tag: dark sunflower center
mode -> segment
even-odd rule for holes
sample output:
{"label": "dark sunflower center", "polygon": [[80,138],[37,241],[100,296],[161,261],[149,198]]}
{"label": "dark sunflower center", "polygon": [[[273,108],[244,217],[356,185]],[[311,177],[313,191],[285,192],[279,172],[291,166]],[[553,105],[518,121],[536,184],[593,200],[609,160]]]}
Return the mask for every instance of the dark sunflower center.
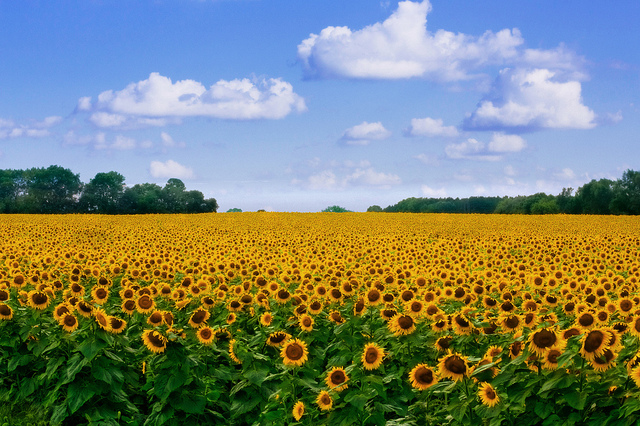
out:
{"label": "dark sunflower center", "polygon": [[107,296],[107,292],[105,289],[101,288],[96,290],[96,297],[99,299],[105,299]]}
{"label": "dark sunflower center", "polygon": [[458,287],[454,292],[454,296],[457,298],[461,298],[465,296],[466,293],[465,292],[464,288]]}
{"label": "dark sunflower center", "polygon": [[252,298],[251,295],[245,295],[241,297],[241,302],[245,304],[248,304],[252,302]]}
{"label": "dark sunflower center", "polygon": [[330,380],[333,385],[338,385],[344,383],[346,380],[346,376],[343,371],[339,370],[337,370],[332,373],[330,377]]}
{"label": "dark sunflower center", "polygon": [[202,310],[198,310],[200,311],[196,311],[192,316],[190,320],[196,324],[200,324],[201,323],[205,320],[206,316],[206,311]]}
{"label": "dark sunflower center", "polygon": [[584,327],[586,327],[591,326],[594,322],[595,320],[593,316],[589,313],[585,313],[579,317],[579,324]]}
{"label": "dark sunflower center", "polygon": [[5,301],[9,299],[9,293],[5,290],[0,290],[0,301]]}
{"label": "dark sunflower center", "polygon": [[604,333],[598,330],[593,330],[595,331],[590,332],[585,339],[584,344],[584,350],[587,352],[593,352],[600,348],[604,341],[605,337]]}
{"label": "dark sunflower center", "polygon": [[46,304],[48,300],[48,298],[46,294],[39,292],[32,295],[32,300],[34,304],[39,305]]}
{"label": "dark sunflower center", "polygon": [[311,318],[307,317],[305,317],[302,321],[303,326],[308,327],[310,327],[312,325],[311,320]]}
{"label": "dark sunflower center", "polygon": [[315,311],[320,310],[322,306],[319,301],[315,301],[311,303],[310,308],[311,309]]}
{"label": "dark sunflower center", "polygon": [[162,322],[163,318],[162,314],[158,312],[154,312],[149,318],[149,321],[154,324],[158,324]]}
{"label": "dark sunflower center", "polygon": [[281,342],[285,340],[286,336],[284,333],[278,333],[271,336],[270,337],[270,341],[275,344],[281,343]]}
{"label": "dark sunflower center", "polygon": [[363,311],[365,306],[364,302],[365,301],[361,299],[356,303],[355,308],[356,312],[361,312]]}
{"label": "dark sunflower center", "polygon": [[70,327],[74,326],[77,322],[76,318],[75,317],[71,315],[66,315],[63,321],[63,322],[65,326]]}
{"label": "dark sunflower center", "polygon": [[442,337],[444,338],[440,338],[438,341],[439,346],[444,349],[448,349],[452,340],[452,337]]}
{"label": "dark sunflower center", "polygon": [[286,290],[282,289],[280,290],[279,290],[277,294],[280,299],[285,300],[289,298],[290,297],[290,293]]}
{"label": "dark sunflower center", "polygon": [[411,311],[417,313],[421,311],[422,309],[422,304],[419,302],[416,301],[412,303],[410,307]]}
{"label": "dark sunflower center", "polygon": [[294,361],[300,360],[303,356],[304,352],[303,348],[298,343],[294,343],[286,347],[285,353],[287,357],[288,358]]}
{"label": "dark sunflower center", "polygon": [[625,312],[626,312],[630,311],[633,307],[633,303],[631,301],[627,300],[622,300],[620,303],[620,309]]}
{"label": "dark sunflower center", "polygon": [[434,375],[432,370],[429,369],[424,367],[420,367],[416,372],[414,377],[415,377],[416,382],[422,385],[426,385],[432,383],[434,379]]}
{"label": "dark sunflower center", "polygon": [[143,309],[148,309],[152,307],[153,305],[152,301],[150,297],[146,295],[142,295],[138,300],[138,306]]}
{"label": "dark sunflower center", "polygon": [[486,388],[484,393],[486,398],[490,400],[494,400],[496,398],[496,394],[494,390],[490,388]]}
{"label": "dark sunflower center", "polygon": [[398,325],[401,329],[406,330],[410,329],[413,325],[414,323],[413,318],[407,315],[405,315],[398,318]]}
{"label": "dark sunflower center", "polygon": [[152,345],[156,347],[161,348],[165,347],[165,342],[163,338],[158,334],[154,332],[148,334],[148,339]]}
{"label": "dark sunflower center", "polygon": [[536,332],[533,337],[533,341],[536,346],[540,348],[545,348],[550,347],[555,344],[557,339],[555,333],[548,330],[541,330]]}
{"label": "dark sunflower center", "polygon": [[200,337],[205,340],[207,340],[211,338],[212,336],[212,332],[210,329],[206,328],[200,330]]}
{"label": "dark sunflower center", "polygon": [[510,316],[505,322],[506,326],[511,329],[518,327],[518,326],[520,323],[520,322],[519,318],[515,316]]}
{"label": "dark sunflower center", "polygon": [[429,315],[435,315],[438,311],[438,307],[434,305],[431,305],[427,307],[426,312]]}
{"label": "dark sunflower center", "polygon": [[126,301],[125,301],[124,305],[123,305],[126,310],[130,311],[134,309],[135,309],[135,301],[134,301],[130,299]]}
{"label": "dark sunflower center", "polygon": [[367,293],[367,297],[370,302],[375,302],[379,300],[380,299],[380,295],[379,291],[374,289],[375,290],[372,290]]}
{"label": "dark sunflower center", "polygon": [[7,316],[11,315],[11,310],[9,306],[5,305],[0,305],[0,315]]}
{"label": "dark sunflower center", "polygon": [[548,363],[557,364],[557,359],[560,354],[560,352],[555,350],[550,350],[547,356]]}
{"label": "dark sunflower center", "polygon": [[365,354],[365,359],[367,363],[372,364],[376,362],[378,358],[378,350],[375,348],[372,347],[368,348]]}
{"label": "dark sunflower center", "polygon": [[240,301],[234,300],[230,302],[230,306],[232,309],[236,309],[240,307],[241,305]]}
{"label": "dark sunflower center", "polygon": [[571,328],[571,329],[565,331],[564,336],[565,339],[568,339],[572,337],[580,334],[579,330],[575,328]]}
{"label": "dark sunflower center", "polygon": [[615,355],[614,354],[611,350],[607,349],[606,349],[601,357],[594,357],[594,362],[601,365],[604,365],[608,363],[613,359]]}
{"label": "dark sunflower center", "polygon": [[111,318],[111,326],[112,328],[117,330],[121,328],[123,325],[123,321],[117,318]]}
{"label": "dark sunflower center", "polygon": [[444,365],[447,370],[455,374],[465,374],[467,368],[465,363],[460,357],[456,356],[450,356],[445,360]]}
{"label": "dark sunflower center", "polygon": [[470,324],[466,319],[459,315],[455,317],[455,319],[456,323],[461,327],[466,328],[470,326]]}
{"label": "dark sunflower center", "polygon": [[327,394],[323,394],[321,398],[321,401],[323,405],[330,405],[332,401],[331,402],[331,397]]}
{"label": "dark sunflower center", "polygon": [[521,351],[522,343],[519,341],[515,341],[510,347],[510,351],[512,355],[517,356]]}

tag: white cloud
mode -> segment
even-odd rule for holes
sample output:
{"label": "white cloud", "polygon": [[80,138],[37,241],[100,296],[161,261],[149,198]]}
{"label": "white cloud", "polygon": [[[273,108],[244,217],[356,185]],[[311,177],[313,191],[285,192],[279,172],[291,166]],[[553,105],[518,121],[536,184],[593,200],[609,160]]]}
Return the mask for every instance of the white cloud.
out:
{"label": "white cloud", "polygon": [[436,189],[430,187],[426,185],[421,185],[421,189],[423,196],[430,198],[446,198],[447,196],[447,192],[445,188],[443,187]]}
{"label": "white cloud", "polygon": [[50,116],[41,121],[32,121],[28,124],[20,124],[16,123],[12,120],[4,119],[0,118],[0,139],[15,138],[21,137],[36,138],[46,137],[50,135],[49,129],[60,123],[62,121],[62,117],[56,116]]}
{"label": "white cloud", "polygon": [[455,126],[443,126],[443,119],[435,119],[428,117],[419,119],[417,118],[412,119],[410,127],[404,133],[409,136],[445,137],[457,137],[459,133]]}
{"label": "white cloud", "polygon": [[486,147],[484,143],[470,137],[467,141],[456,144],[450,144],[445,147],[445,152],[448,157],[452,159],[470,159],[484,161],[498,161],[503,157],[496,155],[488,155]]}
{"label": "white cloud", "polygon": [[352,145],[368,145],[373,140],[380,140],[385,139],[391,136],[391,132],[384,128],[381,122],[370,123],[365,121],[362,123],[345,130],[342,136],[342,140],[347,144]]}
{"label": "white cloud", "polygon": [[161,132],[160,136],[162,141],[163,146],[167,148],[171,148],[176,147],[183,148],[187,145],[183,142],[176,142],[169,134],[165,132]]}
{"label": "white cloud", "polygon": [[488,97],[481,101],[478,107],[465,121],[465,128],[478,130],[507,129],[513,131],[528,131],[546,128],[566,128],[587,129],[595,127],[595,113],[582,103],[581,92],[581,83],[577,81],[562,81],[555,79],[556,73],[548,69],[506,69],[501,71]]}
{"label": "white cloud", "polygon": [[431,4],[426,0],[420,3],[408,1],[401,2],[391,16],[383,22],[374,24],[353,32],[349,27],[327,27],[318,34],[312,34],[298,45],[298,56],[308,77],[321,78],[337,77],[391,79],[421,77],[442,81],[457,81],[472,78],[472,73],[481,67],[492,64],[502,64],[509,60],[516,60],[519,54],[517,47],[524,43],[518,29],[504,29],[496,33],[487,31],[479,37],[437,29],[435,33],[427,31],[427,15],[431,10]]}
{"label": "white cloud", "polygon": [[90,120],[99,127],[119,127],[137,125],[166,125],[166,119],[198,116],[234,120],[263,119],[280,119],[294,111],[301,112],[307,110],[303,98],[293,92],[292,85],[278,78],[264,79],[220,80],[207,89],[202,83],[191,80],[184,80],[173,83],[169,78],[156,73],[151,73],[148,79],[129,84],[126,88],[118,91],[109,90],[101,93],[96,102],[92,104],[90,98],[80,98],[77,109],[93,111]]}
{"label": "white cloud", "polygon": [[516,175],[516,171],[514,167],[512,165],[508,165],[504,167],[504,172],[506,176],[510,176],[511,177]]}
{"label": "white cloud", "polygon": [[372,168],[368,168],[366,169],[357,169],[350,175],[346,176],[345,181],[345,185],[351,185],[374,186],[387,187],[400,184],[401,182],[401,178],[394,174],[377,172]]}
{"label": "white cloud", "polygon": [[80,111],[89,111],[91,108],[91,97],[82,97],[78,99],[76,110]]}
{"label": "white cloud", "polygon": [[492,139],[489,143],[488,150],[492,152],[518,152],[522,150],[526,147],[526,142],[521,136],[515,135],[509,135],[502,133],[498,132],[493,134]]}
{"label": "white cloud", "polygon": [[438,159],[434,156],[430,156],[426,154],[422,153],[419,154],[412,157],[418,160],[422,163],[426,165],[430,165],[435,166],[439,164]]}
{"label": "white cloud", "polygon": [[563,168],[561,171],[554,174],[558,179],[563,180],[572,180],[576,178],[575,172],[570,168]]}
{"label": "white cloud", "polygon": [[359,161],[348,161],[331,161],[322,168],[322,164],[317,161],[313,161],[313,167],[320,170],[309,173],[308,169],[298,171],[296,178],[292,179],[292,183],[313,190],[343,190],[352,187],[373,187],[382,189],[397,185],[402,182],[400,177],[394,174],[376,171],[367,160]]}
{"label": "white cloud", "polygon": [[150,165],[150,173],[153,178],[168,178],[189,179],[193,179],[195,175],[192,169],[178,163],[172,160],[165,161],[167,162],[152,161]]}

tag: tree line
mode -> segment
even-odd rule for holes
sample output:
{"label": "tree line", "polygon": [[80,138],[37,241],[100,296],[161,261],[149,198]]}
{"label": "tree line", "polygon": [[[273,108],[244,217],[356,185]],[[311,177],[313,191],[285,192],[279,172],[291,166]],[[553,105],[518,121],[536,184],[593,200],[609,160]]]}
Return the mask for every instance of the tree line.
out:
{"label": "tree line", "polygon": [[542,193],[525,196],[450,198],[408,198],[383,209],[376,205],[369,207],[368,211],[427,213],[486,213],[509,214],[567,214],[636,215],[640,214],[640,173],[629,169],[623,173],[622,177],[614,181],[609,179],[592,180],[575,190],[571,188],[563,188],[562,192],[556,196]]}
{"label": "tree line", "polygon": [[74,213],[124,214],[177,213],[195,213],[216,212],[218,208],[217,202],[214,198],[205,199],[201,191],[187,190],[185,185],[180,179],[170,178],[163,187],[152,183],[144,183],[126,187],[124,176],[114,171],[98,173],[87,183],[81,182],[79,175],[60,166],[55,165],[47,168],[32,168],[24,170],[0,170],[0,213],[59,214]]}

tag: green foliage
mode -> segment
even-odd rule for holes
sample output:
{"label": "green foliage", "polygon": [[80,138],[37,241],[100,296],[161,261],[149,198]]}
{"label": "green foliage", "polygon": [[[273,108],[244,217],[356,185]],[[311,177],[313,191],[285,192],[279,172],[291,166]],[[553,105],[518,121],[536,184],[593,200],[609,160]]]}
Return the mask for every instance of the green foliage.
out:
{"label": "green foliage", "polygon": [[368,206],[367,212],[381,212],[384,210],[378,205],[373,205],[369,207]]}
{"label": "green foliage", "polygon": [[242,209],[238,208],[232,208],[228,210],[227,209],[227,213],[241,213],[242,211]]}
{"label": "green foliage", "polygon": [[169,179],[164,188],[150,183],[137,184],[131,187],[125,187],[125,177],[116,172],[98,173],[86,185],[81,182],[78,175],[59,166],[51,166],[47,168],[35,168],[24,170],[0,170],[0,213],[46,213],[51,214],[74,213],[123,214],[173,213],[198,213],[217,212],[218,206],[216,199],[206,199],[200,191],[187,191],[183,181],[174,178]]}
{"label": "green foliage", "polygon": [[330,206],[321,211],[322,212],[342,213],[345,212],[351,212],[351,211],[346,209],[346,208],[336,205],[332,205],[334,206]]}

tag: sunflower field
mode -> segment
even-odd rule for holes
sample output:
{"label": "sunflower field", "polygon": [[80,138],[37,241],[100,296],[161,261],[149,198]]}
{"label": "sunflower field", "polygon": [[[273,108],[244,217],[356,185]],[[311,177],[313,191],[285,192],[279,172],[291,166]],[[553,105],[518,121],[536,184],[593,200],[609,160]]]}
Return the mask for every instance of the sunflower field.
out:
{"label": "sunflower field", "polygon": [[277,425],[293,424],[348,425],[636,425],[640,420],[640,218],[605,216],[533,216],[347,213],[262,213],[123,216],[79,215],[2,215],[0,228],[0,424],[178,425],[183,424]]}

